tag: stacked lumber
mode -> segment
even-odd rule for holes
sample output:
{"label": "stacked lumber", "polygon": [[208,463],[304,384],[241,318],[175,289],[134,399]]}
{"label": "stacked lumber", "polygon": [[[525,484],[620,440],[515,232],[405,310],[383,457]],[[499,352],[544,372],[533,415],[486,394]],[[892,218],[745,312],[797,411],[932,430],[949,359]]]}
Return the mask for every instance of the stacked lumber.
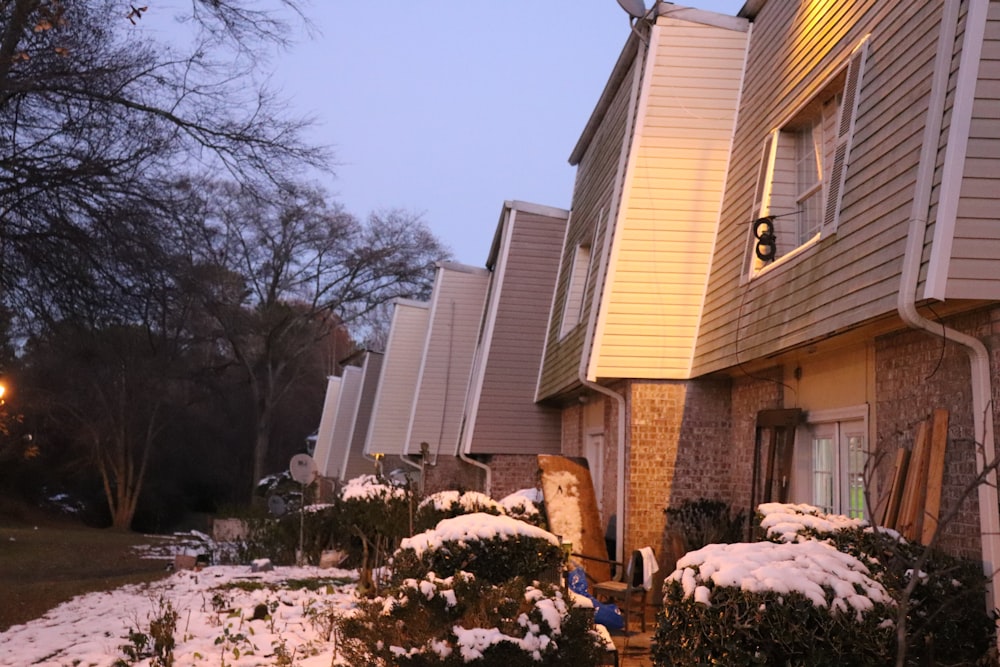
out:
{"label": "stacked lumber", "polygon": [[897,530],[907,540],[928,545],[936,532],[940,513],[949,413],[946,409],[936,409],[930,418],[923,421],[917,426],[915,439],[911,450],[901,448],[897,451],[888,496],[881,505],[881,513],[878,519],[880,525]]}

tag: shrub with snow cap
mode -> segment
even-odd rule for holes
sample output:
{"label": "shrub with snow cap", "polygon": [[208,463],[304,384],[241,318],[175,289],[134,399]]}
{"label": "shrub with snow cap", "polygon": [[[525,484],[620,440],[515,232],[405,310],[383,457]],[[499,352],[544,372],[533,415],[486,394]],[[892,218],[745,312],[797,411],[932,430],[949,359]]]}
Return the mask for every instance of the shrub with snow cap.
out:
{"label": "shrub with snow cap", "polygon": [[711,664],[890,665],[896,652],[896,628],[900,613],[904,610],[908,656],[918,656],[913,664],[980,665],[993,643],[993,626],[982,605],[984,580],[980,566],[938,553],[928,553],[919,583],[906,605],[898,604],[912,575],[911,566],[925,553],[923,546],[905,543],[896,532],[874,527],[864,520],[829,514],[809,505],[766,503],[756,511],[767,543],[714,545],[684,555],[664,584],[664,610],[657,629],[656,664],[689,665]]}
{"label": "shrub with snow cap", "polygon": [[485,513],[495,515],[502,515],[507,513],[499,503],[483,493],[477,492],[461,492],[454,490],[446,490],[437,492],[426,497],[419,503],[414,516],[414,525],[416,530],[421,531],[431,529],[442,520],[472,513]]}
{"label": "shrub with snow cap", "polygon": [[675,666],[708,664],[883,665],[890,661],[894,602],[881,584],[869,578],[867,569],[860,561],[820,541],[778,544],[770,542],[711,545],[685,555],[665,582],[664,611],[657,630],[657,657]]}
{"label": "shrub with snow cap", "polygon": [[424,576],[428,571],[446,577],[462,570],[494,583],[521,576],[534,580],[560,567],[563,557],[558,538],[547,531],[510,517],[476,513],[443,520],[433,529],[403,540],[393,559],[393,581]]}
{"label": "shrub with snow cap", "polygon": [[807,541],[799,543],[779,544],[767,542],[710,545],[686,555],[677,562],[677,569],[668,577],[668,581],[679,583],[684,596],[710,606],[714,589],[727,587],[755,593],[774,592],[781,594],[798,593],[810,600],[814,606],[829,609],[831,613],[853,615],[858,622],[867,614],[877,609],[885,615],[878,621],[887,620],[891,615],[894,602],[882,585],[870,578],[867,568],[855,558],[823,542]]}
{"label": "shrub with snow cap", "polygon": [[477,513],[442,520],[435,528],[403,540],[393,557],[391,586],[381,598],[360,602],[357,613],[341,622],[342,652],[351,664],[402,667],[441,665],[472,665],[513,667],[547,665],[569,665],[587,667],[600,664],[607,647],[603,636],[595,629],[593,607],[579,604],[558,585],[538,581],[545,571],[558,571],[563,556],[556,536],[511,517]]}
{"label": "shrub with snow cap", "polygon": [[536,488],[529,488],[517,491],[499,500],[499,505],[504,508],[507,515],[543,528],[547,528],[543,511],[544,499],[540,490]]}
{"label": "shrub with snow cap", "polygon": [[401,538],[409,533],[412,494],[408,487],[395,484],[373,475],[363,475],[348,481],[341,491],[337,503],[341,522],[346,533],[353,538],[351,551],[359,556],[361,561],[359,588],[368,593],[380,583],[374,580],[374,574]]}
{"label": "shrub with snow cap", "polygon": [[856,528],[863,528],[869,525],[866,520],[824,513],[816,507],[805,504],[765,503],[758,506],[758,516],[760,525],[769,540],[781,542],[794,542],[818,536],[825,536],[844,530]]}

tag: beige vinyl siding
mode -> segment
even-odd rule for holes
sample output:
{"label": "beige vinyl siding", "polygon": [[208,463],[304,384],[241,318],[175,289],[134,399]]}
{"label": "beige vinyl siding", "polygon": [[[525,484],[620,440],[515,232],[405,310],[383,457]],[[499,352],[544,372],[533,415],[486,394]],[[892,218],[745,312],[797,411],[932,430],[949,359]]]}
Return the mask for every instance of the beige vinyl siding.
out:
{"label": "beige vinyl siding", "polygon": [[560,453],[560,418],[558,410],[534,403],[535,384],[544,343],[552,293],[555,285],[568,215],[542,215],[525,206],[508,212],[502,232],[502,250],[495,265],[491,289],[491,298],[483,342],[478,355],[479,365],[474,386],[470,392],[472,402],[466,419],[465,450],[473,454]]}
{"label": "beige vinyl siding", "polygon": [[368,454],[383,453],[389,455],[400,455],[404,453],[409,425],[408,417],[412,411],[428,328],[430,311],[428,303],[405,300],[398,300],[394,306],[392,320],[373,408],[371,423],[364,450]]}
{"label": "beige vinyl siding", "polygon": [[579,324],[564,336],[560,336],[560,316],[564,311],[570,284],[575,247],[590,244],[592,262],[598,262],[603,249],[604,239],[603,230],[607,228],[616,177],[629,108],[634,71],[637,39],[633,37],[628,42],[590,122],[595,129],[583,146],[579,146],[573,156],[579,158],[574,188],[573,207],[562,252],[536,397],[540,399],[555,398],[579,386],[579,373],[586,327],[598,277],[596,269],[590,271]]}
{"label": "beige vinyl siding", "polygon": [[980,299],[1000,299],[1000,193],[996,184],[1000,169],[1000,3],[990,1],[973,105],[969,136],[945,293],[945,298]]}
{"label": "beige vinyl siding", "polygon": [[362,371],[359,367],[348,366],[343,369],[335,419],[330,442],[330,454],[326,468],[334,473],[335,477],[340,477],[344,462],[348,454],[357,411],[362,379]]}
{"label": "beige vinyl siding", "polygon": [[320,474],[327,477],[335,477],[337,473],[337,464],[331,453],[333,434],[336,418],[342,381],[340,377],[329,376],[320,423],[317,433],[316,445],[313,454],[314,461]]}
{"label": "beige vinyl siding", "polygon": [[736,30],[662,17],[654,30],[629,161],[601,313],[589,378],[688,378],[720,207],[746,50],[745,24]]}
{"label": "beige vinyl siding", "polygon": [[373,406],[384,354],[376,352],[366,352],[361,370],[361,385],[351,435],[350,444],[339,475],[342,480],[348,480],[363,474],[370,474],[373,470],[373,462],[364,457],[364,448],[371,421]]}
{"label": "beige vinyl siding", "polygon": [[[933,3],[911,3],[891,0],[842,3],[768,2],[756,16],[716,252],[713,258],[693,371],[694,375],[724,369],[843,331],[894,313],[918,155],[921,143],[940,17],[940,6]],[[749,282],[741,272],[749,247],[749,226],[762,143],[767,134],[808,101],[825,78],[835,71],[869,32],[871,37],[837,232]],[[806,25],[814,27],[804,39]]]}
{"label": "beige vinyl siding", "polygon": [[443,262],[438,269],[431,299],[430,319],[417,386],[416,396],[409,414],[410,427],[407,436],[407,448],[401,453],[419,455],[422,442],[427,442],[433,454],[456,455],[464,405],[482,318],[490,273],[484,269]]}

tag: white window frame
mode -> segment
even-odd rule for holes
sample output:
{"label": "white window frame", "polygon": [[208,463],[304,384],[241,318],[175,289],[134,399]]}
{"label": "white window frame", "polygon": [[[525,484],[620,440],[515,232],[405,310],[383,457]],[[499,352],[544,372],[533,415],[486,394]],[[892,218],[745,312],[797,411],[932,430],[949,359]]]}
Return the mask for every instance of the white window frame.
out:
{"label": "white window frame", "polygon": [[[769,132],[762,145],[749,228],[743,283],[790,261],[818,243],[820,239],[835,234],[839,225],[844,186],[861,96],[860,92],[870,40],[866,36],[835,71],[813,88],[817,92],[785,118],[777,127]],[[795,222],[797,203],[802,194],[795,182],[796,176],[795,121],[809,115],[808,107],[826,102],[835,95],[842,95],[837,117],[828,174],[821,174],[822,219],[819,231],[808,239],[799,238],[798,226]],[[757,253],[759,221],[769,217],[774,230],[775,247],[785,249],[773,259],[762,260]],[[842,79],[842,87],[836,84]]]}
{"label": "white window frame", "polygon": [[[834,458],[833,513],[848,515],[851,509],[850,498],[852,494],[851,475],[863,475],[871,453],[869,425],[869,409],[867,404],[843,408],[808,412],[805,423],[798,428],[793,456],[792,477],[790,495],[791,502],[802,502],[815,505],[815,480],[814,441],[817,435],[828,435],[834,442]],[[849,470],[849,446],[848,437],[859,433],[863,438],[863,448],[864,462],[861,470],[853,473]],[[870,514],[867,495],[863,495],[862,518],[867,518]],[[866,479],[855,479],[855,485],[860,484],[862,493]]]}

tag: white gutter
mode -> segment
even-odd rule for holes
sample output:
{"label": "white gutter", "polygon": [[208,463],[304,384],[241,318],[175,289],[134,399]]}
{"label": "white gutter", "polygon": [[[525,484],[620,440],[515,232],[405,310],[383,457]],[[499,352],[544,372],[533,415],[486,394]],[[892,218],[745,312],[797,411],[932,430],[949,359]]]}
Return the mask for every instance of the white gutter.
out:
{"label": "white gutter", "polygon": [[600,258],[600,264],[597,275],[602,285],[595,285],[587,323],[578,374],[581,383],[592,390],[613,398],[618,404],[617,424],[616,515],[616,553],[613,558],[621,563],[624,559],[625,497],[626,441],[625,419],[627,406],[624,396],[598,383],[587,379],[587,371],[589,367],[599,303],[607,277],[605,273],[610,252],[612,221],[616,220],[627,161],[638,104],[639,89],[647,52],[640,46],[637,51],[630,98],[630,106],[619,156],[616,178],[609,211],[605,218],[604,242]]}
{"label": "white gutter", "polygon": [[[897,304],[898,313],[908,325],[964,346],[969,354],[970,364],[977,474],[981,474],[996,456],[994,439],[992,398],[989,352],[979,339],[925,318],[918,313],[916,307],[916,292],[929,211],[938,143],[942,128],[953,47],[957,36],[959,19],[959,0],[946,0],[931,89],[928,114],[919,163]],[[983,570],[989,582],[987,605],[988,612],[1000,608],[1000,513],[998,506],[997,475],[993,468],[978,487]],[[987,0],[971,0],[967,21],[985,20]]]}

